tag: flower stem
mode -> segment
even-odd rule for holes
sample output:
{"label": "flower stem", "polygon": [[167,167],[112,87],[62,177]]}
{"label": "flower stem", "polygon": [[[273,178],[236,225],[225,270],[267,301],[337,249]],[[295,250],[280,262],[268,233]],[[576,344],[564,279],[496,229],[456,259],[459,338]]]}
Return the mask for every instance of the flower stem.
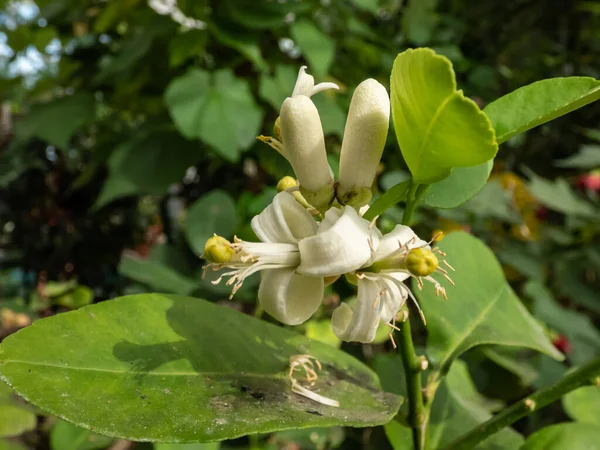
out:
{"label": "flower stem", "polygon": [[514,404],[451,443],[446,449],[459,450],[473,449],[481,442],[502,429],[512,424],[519,419],[555,401],[567,393],[580,387],[591,383],[594,378],[600,376],[600,357],[574,370],[553,385],[539,390],[522,400]]}
{"label": "flower stem", "polygon": [[416,353],[412,337],[412,333],[410,323],[410,318],[407,318],[400,328],[400,339],[399,346],[404,368],[408,396],[409,412],[408,421],[412,429],[414,450],[423,450],[425,447],[425,434],[427,422],[427,415],[423,400],[421,373],[421,368],[418,366]]}
{"label": "flower stem", "polygon": [[[409,410],[408,421],[412,429],[414,450],[423,450],[425,447],[425,443],[427,420],[427,411],[424,404],[423,398],[421,374],[422,370],[419,365],[413,340],[410,322],[410,316],[403,323],[400,328],[400,334],[399,347],[403,363],[407,389]],[[406,225],[410,225],[413,214],[420,200],[424,194],[427,186],[411,182],[408,194],[406,207],[403,215],[402,224]]]}

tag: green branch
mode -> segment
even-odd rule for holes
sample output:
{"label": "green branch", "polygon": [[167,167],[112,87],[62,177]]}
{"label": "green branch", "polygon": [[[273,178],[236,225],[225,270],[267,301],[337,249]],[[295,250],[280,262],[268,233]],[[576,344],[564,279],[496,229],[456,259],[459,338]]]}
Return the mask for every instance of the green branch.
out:
{"label": "green branch", "polygon": [[[416,353],[411,331],[410,318],[407,318],[400,328],[400,338],[399,347],[403,363],[407,388],[409,412],[408,421],[412,429],[414,450],[423,450],[425,447],[425,443],[427,420],[427,411],[424,404],[423,398],[421,374],[422,370]],[[410,225],[415,210],[426,190],[427,186],[416,184],[410,182],[406,208],[403,215],[402,223],[405,225]]]}
{"label": "green branch", "polygon": [[514,404],[451,443],[446,449],[459,450],[466,450],[475,448],[478,444],[497,432],[525,416],[534,412],[555,401],[567,393],[587,384],[600,375],[600,357],[574,370],[554,385],[539,390],[522,400]]}

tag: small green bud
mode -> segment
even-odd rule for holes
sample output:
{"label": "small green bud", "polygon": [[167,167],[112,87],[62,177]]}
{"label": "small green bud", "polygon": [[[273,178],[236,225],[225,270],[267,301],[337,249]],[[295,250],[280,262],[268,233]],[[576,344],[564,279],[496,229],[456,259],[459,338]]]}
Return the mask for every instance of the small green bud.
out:
{"label": "small green bud", "polygon": [[332,204],[335,198],[335,189],[333,183],[325,185],[316,192],[310,191],[304,188],[300,184],[299,190],[302,195],[311,206],[322,212],[328,210]]}
{"label": "small green bud", "polygon": [[437,257],[432,251],[423,247],[411,249],[406,257],[405,262],[407,270],[413,275],[418,277],[427,276],[433,273],[438,268],[439,262]]}
{"label": "small green bud", "polygon": [[203,258],[212,263],[221,264],[229,262],[236,252],[232,247],[230,242],[221,236],[215,235],[208,239],[205,245]]}
{"label": "small green bud", "polygon": [[286,190],[297,186],[297,182],[293,177],[289,176],[284,176],[286,177],[281,178],[278,183],[277,186],[277,192],[281,192]]}
{"label": "small green bud", "polygon": [[282,139],[280,121],[280,117],[278,116],[274,124],[273,129],[274,134],[276,139],[280,141],[281,143]]}

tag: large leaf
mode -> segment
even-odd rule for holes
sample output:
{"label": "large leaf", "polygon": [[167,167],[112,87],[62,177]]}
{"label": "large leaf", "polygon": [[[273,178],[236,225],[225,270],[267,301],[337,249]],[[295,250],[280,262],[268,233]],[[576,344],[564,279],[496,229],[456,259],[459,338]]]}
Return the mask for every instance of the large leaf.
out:
{"label": "large leaf", "polygon": [[562,398],[563,406],[567,413],[572,419],[584,423],[588,423],[600,427],[600,386],[584,386],[569,393]]}
{"label": "large leaf", "polygon": [[118,198],[136,194],[150,194],[161,195],[166,194],[169,186],[183,178],[187,168],[199,161],[202,157],[201,148],[197,143],[189,142],[178,134],[173,132],[160,132],[160,131],[141,135],[117,147],[111,155],[108,162],[109,170],[109,177],[105,183],[94,207],[99,208]]}
{"label": "large leaf", "polygon": [[262,122],[263,113],[256,104],[247,82],[234,76],[231,70],[225,69],[212,73],[196,69],[192,69],[170,83],[165,94],[165,99],[176,126],[183,135],[189,139],[198,138],[210,145],[222,156],[232,161],[237,160],[240,152],[253,144]]}
{"label": "large leaf", "polygon": [[159,443],[154,445],[154,450],[219,450],[220,446],[220,442],[212,442],[210,443],[197,443],[179,444]]}
{"label": "large leaf", "polygon": [[334,41],[321,31],[315,24],[308,20],[304,19],[295,22],[291,27],[290,32],[292,37],[302,52],[309,64],[310,71],[319,76],[323,76],[327,75],[335,54],[335,45]]}
{"label": "large leaf", "polygon": [[555,349],[539,324],[529,313],[517,297],[505,279],[501,266],[490,249],[482,242],[469,234],[455,231],[443,239],[439,246],[447,255],[447,260],[457,270],[451,274],[456,286],[452,286],[447,281],[438,276],[447,292],[448,300],[437,296],[432,285],[426,282],[423,291],[418,291],[417,295],[427,320],[428,338],[428,352],[433,361],[443,371],[447,370],[452,361],[462,353],[475,346],[483,344],[493,344],[531,348],[547,354],[557,359],[562,359],[562,355]]}
{"label": "large leaf", "polygon": [[214,233],[228,238],[235,230],[237,223],[235,202],[226,192],[219,190],[214,190],[200,198],[189,208],[186,222],[185,231],[188,242],[197,255],[202,255],[204,251],[204,246],[206,242]]}
{"label": "large leaf", "polygon": [[35,104],[26,116],[17,122],[17,134],[23,136],[36,136],[61,149],[66,149],[72,135],[85,123],[93,118],[95,114],[94,98],[91,94],[81,92],[42,104]]}
{"label": "large leaf", "polygon": [[568,77],[542,80],[520,88],[500,98],[486,106],[484,111],[490,119],[495,129],[497,142],[501,143],[516,135],[566,114],[590,103],[600,99],[600,81],[587,77]]}
{"label": "large leaf", "polygon": [[449,60],[429,49],[406,50],[397,56],[393,66],[391,78],[391,102],[395,131],[404,158],[416,182],[429,184],[446,178],[454,167],[478,166],[493,158],[497,151],[493,130],[487,117],[472,100],[464,96],[463,92],[457,89],[453,68]]}
{"label": "large leaf", "polygon": [[[397,411],[400,401],[399,397],[381,391],[375,374],[353,357],[329,346],[222,306],[217,306],[202,300],[171,295],[139,294],[101,303],[38,321],[10,336],[0,346],[0,374],[15,390],[41,409],[99,433],[128,439],[170,442],[212,441],[232,438],[252,433],[319,426],[372,426],[388,422]],[[340,401],[340,407],[327,406],[293,393],[287,376],[291,355],[310,354],[322,361],[323,369],[312,391]]]}
{"label": "large leaf", "polygon": [[424,199],[424,203],[432,207],[450,209],[458,206],[470,199],[481,190],[486,183],[494,163],[491,160],[480,165],[472,167],[458,168],[454,169],[448,177],[438,182],[431,185]]}
{"label": "large leaf", "polygon": [[519,450],[596,450],[599,448],[598,444],[600,441],[600,426],[581,423],[563,423],[544,428],[530,436],[525,443]]}
{"label": "large leaf", "polygon": [[113,440],[113,438],[96,434],[86,429],[78,427],[68,422],[60,420],[52,429],[50,435],[50,444],[52,450],[93,450],[106,448]]}

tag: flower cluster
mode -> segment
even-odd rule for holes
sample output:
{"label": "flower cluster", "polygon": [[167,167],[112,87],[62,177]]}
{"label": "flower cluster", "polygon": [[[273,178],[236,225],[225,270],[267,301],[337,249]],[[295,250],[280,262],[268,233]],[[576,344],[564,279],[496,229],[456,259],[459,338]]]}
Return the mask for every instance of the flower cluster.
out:
{"label": "flower cluster", "polygon": [[325,285],[336,280],[342,275],[358,286],[358,302],[354,305],[342,304],[332,313],[333,332],[341,339],[347,341],[372,342],[380,320],[393,326],[398,313],[409,297],[419,306],[405,282],[411,277],[416,278],[420,288],[425,280],[434,284],[437,293],[446,296],[444,289],[432,276],[436,272],[449,279],[437,256],[446,256],[422,240],[407,226],[399,225],[384,236],[374,224],[364,219],[358,211],[370,201],[372,185],[388,131],[389,113],[389,97],[384,87],[373,79],[366,80],[358,86],[352,98],[342,144],[339,182],[335,182],[327,161],[322,127],[317,109],[309,97],[320,91],[338,87],[332,83],[314,84],[314,80],[302,67],[292,94],[282,105],[279,122],[281,139],[260,137],[289,160],[298,179],[287,177],[278,184],[279,192],[269,206],[251,220],[251,226],[260,242],[247,242],[235,238],[232,243],[217,235],[206,242],[204,257],[209,263],[205,269],[220,271],[216,284],[226,277],[234,295],[248,276],[261,270],[258,299],[266,312],[281,322],[290,325],[302,324],[313,315],[322,303]]}

